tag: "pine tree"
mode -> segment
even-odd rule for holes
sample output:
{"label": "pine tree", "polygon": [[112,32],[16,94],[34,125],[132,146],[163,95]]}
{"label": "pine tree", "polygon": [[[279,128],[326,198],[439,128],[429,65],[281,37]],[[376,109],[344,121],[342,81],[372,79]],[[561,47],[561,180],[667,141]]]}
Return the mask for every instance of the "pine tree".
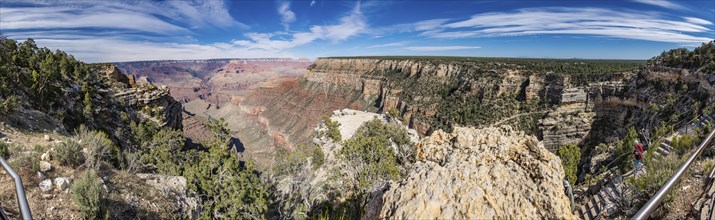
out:
{"label": "pine tree", "polygon": [[85,118],[87,119],[91,119],[93,116],[93,104],[91,96],[89,92],[88,91],[86,92],[85,93],[83,102],[84,106],[83,113]]}

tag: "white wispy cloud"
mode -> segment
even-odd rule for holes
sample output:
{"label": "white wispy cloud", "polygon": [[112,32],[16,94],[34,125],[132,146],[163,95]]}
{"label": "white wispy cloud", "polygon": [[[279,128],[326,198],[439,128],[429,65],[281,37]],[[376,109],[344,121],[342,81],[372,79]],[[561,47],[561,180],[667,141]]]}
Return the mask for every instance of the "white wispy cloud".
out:
{"label": "white wispy cloud", "polygon": [[72,37],[69,35],[61,39],[49,38],[39,38],[34,41],[39,45],[50,48],[59,48],[86,62],[114,62],[129,61],[152,60],[175,60],[198,59],[229,58],[252,58],[275,57],[298,58],[297,56],[285,51],[270,51],[258,49],[247,48],[228,43],[201,44],[193,43],[167,43],[148,41],[138,41],[119,38],[102,38],[79,36],[79,35]]}
{"label": "white wispy cloud", "polygon": [[295,14],[290,8],[290,2],[285,1],[279,2],[278,8],[277,10],[280,15],[281,15],[281,19],[282,23],[285,28],[288,28],[288,25],[296,20]]}
{"label": "white wispy cloud", "polygon": [[3,29],[8,30],[39,29],[64,29],[87,28],[105,28],[131,30],[154,33],[174,33],[189,32],[188,29],[175,25],[145,14],[135,12],[125,11],[112,12],[87,10],[77,11],[71,9],[59,8],[0,8],[4,12],[0,16],[0,25]]}
{"label": "white wispy cloud", "polygon": [[684,17],[684,18],[687,22],[695,24],[708,25],[713,25],[713,22],[706,20],[698,18],[692,17]]}
{"label": "white wispy cloud", "polygon": [[457,50],[478,49],[482,47],[476,46],[415,46],[413,47],[406,47],[405,49],[409,50],[418,51],[444,51]]}
{"label": "white wispy cloud", "polygon": [[401,42],[397,42],[382,44],[370,46],[367,48],[374,48],[391,47],[396,47],[403,46],[407,45],[407,42],[403,41],[399,41]]}
{"label": "white wispy cloud", "polygon": [[310,2],[310,7],[312,7],[317,3],[315,2],[317,1],[313,0]]}
{"label": "white wispy cloud", "polygon": [[705,35],[713,30],[705,26],[708,21],[696,18],[688,17],[677,20],[663,18],[659,13],[636,13],[628,11],[620,11],[598,8],[532,8],[518,10],[511,12],[494,12],[477,14],[466,20],[454,20],[454,22],[448,22],[438,19],[414,23],[415,30],[422,30],[422,35],[435,38],[446,38],[450,39],[461,38],[490,37],[529,35],[558,34],[588,35],[597,36],[652,41],[678,43],[684,45],[695,45],[712,40],[707,37],[696,35]]}
{"label": "white wispy cloud", "polygon": [[664,0],[632,0],[632,1],[644,4],[652,5],[670,9],[679,9],[677,10],[685,9],[685,7],[681,5],[670,1]]}
{"label": "white wispy cloud", "polygon": [[350,13],[340,18],[337,24],[329,25],[315,25],[310,27],[309,31],[303,32],[296,32],[288,35],[279,33],[259,33],[253,32],[245,35],[250,40],[235,40],[233,44],[252,49],[259,49],[271,51],[276,51],[288,49],[298,46],[304,45],[315,41],[319,39],[335,43],[340,42],[364,32],[367,28],[367,24],[366,19],[361,12],[359,2]]}
{"label": "white wispy cloud", "polygon": [[[176,33],[187,32],[192,29],[211,27],[228,28],[247,28],[245,24],[235,21],[230,15],[223,1],[165,1],[161,2],[145,1],[93,1],[81,0],[68,2],[64,1],[24,1],[8,0],[7,3],[15,3],[32,4],[34,7],[0,7],[0,26],[5,30],[44,29],[64,29],[87,28],[118,29],[156,33]],[[172,20],[164,20],[169,17]]]}

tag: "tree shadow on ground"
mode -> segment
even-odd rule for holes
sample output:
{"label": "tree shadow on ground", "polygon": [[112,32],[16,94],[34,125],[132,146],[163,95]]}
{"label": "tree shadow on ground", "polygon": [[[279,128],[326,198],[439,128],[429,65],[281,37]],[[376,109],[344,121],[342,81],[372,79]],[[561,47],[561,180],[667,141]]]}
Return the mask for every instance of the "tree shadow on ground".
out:
{"label": "tree shadow on ground", "polygon": [[240,139],[233,137],[231,137],[229,145],[229,150],[233,150],[237,152],[235,153],[242,153],[245,151],[245,147],[243,143],[240,140]]}

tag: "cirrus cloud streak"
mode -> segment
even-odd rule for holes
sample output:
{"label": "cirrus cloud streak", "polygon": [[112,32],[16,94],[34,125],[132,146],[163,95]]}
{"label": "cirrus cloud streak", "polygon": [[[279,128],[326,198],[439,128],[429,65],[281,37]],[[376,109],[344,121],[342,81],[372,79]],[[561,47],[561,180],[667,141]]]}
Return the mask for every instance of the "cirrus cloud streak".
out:
{"label": "cirrus cloud streak", "polygon": [[712,26],[712,22],[703,19],[688,17],[672,20],[659,13],[638,13],[598,8],[529,8],[508,12],[494,12],[477,14],[466,20],[458,20],[436,19],[414,23],[414,30],[422,31],[422,35],[435,38],[444,38],[448,39],[461,38],[492,37],[529,35],[560,34],[585,35],[651,41],[676,43],[684,45],[695,45],[712,40],[707,35],[714,31],[707,26]]}

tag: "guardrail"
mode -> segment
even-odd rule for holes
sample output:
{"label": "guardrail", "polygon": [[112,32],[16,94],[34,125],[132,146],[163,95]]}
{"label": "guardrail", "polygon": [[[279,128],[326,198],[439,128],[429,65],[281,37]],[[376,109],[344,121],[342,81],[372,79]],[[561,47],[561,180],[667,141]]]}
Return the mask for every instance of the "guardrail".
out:
{"label": "guardrail", "polygon": [[675,173],[659,190],[631,219],[638,220],[647,219],[652,212],[659,206],[661,202],[670,191],[674,187],[676,186],[679,179],[683,176],[685,172],[710,143],[715,135],[715,130],[714,128],[700,144],[696,151],[689,157],[685,163],[683,163]]}
{"label": "guardrail", "polygon": [[22,182],[21,178],[11,167],[1,156],[0,158],[0,163],[5,171],[11,176],[14,181],[16,190],[16,196],[19,208],[20,208],[21,214],[24,220],[32,220],[32,216],[25,193]]}

